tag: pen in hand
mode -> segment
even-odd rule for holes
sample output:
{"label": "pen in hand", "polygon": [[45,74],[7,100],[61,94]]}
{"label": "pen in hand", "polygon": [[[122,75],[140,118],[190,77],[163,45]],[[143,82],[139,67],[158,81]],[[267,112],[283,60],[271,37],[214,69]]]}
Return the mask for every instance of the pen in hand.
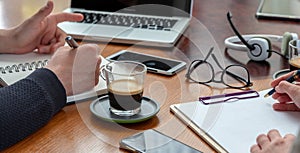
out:
{"label": "pen in hand", "polygon": [[[292,83],[293,82],[300,77],[300,70],[297,70],[294,74],[286,79],[286,81]],[[271,90],[264,96],[265,98],[270,96],[271,95],[275,92],[276,92],[275,88],[274,88]]]}
{"label": "pen in hand", "polygon": [[72,37],[73,36],[67,36],[65,39],[65,40],[69,46],[75,49],[76,47],[77,49],[79,45],[77,43]]}

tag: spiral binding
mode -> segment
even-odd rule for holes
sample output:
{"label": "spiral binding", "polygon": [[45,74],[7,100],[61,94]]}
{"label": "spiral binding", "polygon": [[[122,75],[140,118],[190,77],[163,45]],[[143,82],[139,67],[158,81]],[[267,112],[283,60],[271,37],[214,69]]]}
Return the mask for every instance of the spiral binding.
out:
{"label": "spiral binding", "polygon": [[44,60],[42,61],[35,61],[30,63],[16,64],[8,66],[0,67],[0,73],[4,74],[9,73],[11,73],[23,71],[31,71],[36,69],[43,68],[46,64],[47,66],[48,60]]}

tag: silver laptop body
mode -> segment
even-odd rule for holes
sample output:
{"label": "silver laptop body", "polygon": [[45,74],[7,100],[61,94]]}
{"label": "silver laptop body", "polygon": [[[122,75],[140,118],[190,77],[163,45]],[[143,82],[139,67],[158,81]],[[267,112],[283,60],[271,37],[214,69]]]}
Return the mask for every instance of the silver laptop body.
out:
{"label": "silver laptop body", "polygon": [[57,25],[68,34],[77,39],[97,41],[111,42],[133,44],[167,47],[173,47],[177,41],[188,26],[190,22],[193,3],[193,0],[91,0],[87,1],[81,0],[71,0],[71,7],[63,11],[68,12],[82,13],[85,18],[82,22],[64,22]]}

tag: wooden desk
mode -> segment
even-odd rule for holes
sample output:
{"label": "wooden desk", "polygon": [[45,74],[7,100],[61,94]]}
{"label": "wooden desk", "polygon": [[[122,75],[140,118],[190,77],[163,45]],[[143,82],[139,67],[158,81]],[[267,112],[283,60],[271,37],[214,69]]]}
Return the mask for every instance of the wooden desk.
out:
{"label": "wooden desk", "polygon": [[[6,150],[8,152],[125,152],[118,148],[118,143],[121,138],[146,129],[155,128],[173,137],[204,152],[215,152],[188,128],[183,124],[170,112],[169,107],[172,104],[197,100],[199,96],[229,92],[231,90],[216,89],[212,89],[202,85],[189,83],[185,82],[185,70],[172,77],[167,77],[151,74],[147,75],[145,95],[151,97],[161,103],[161,109],[157,116],[145,122],[136,124],[122,125],[104,122],[96,118],[90,113],[89,108],[90,101],[67,106],[55,116],[48,124],[32,135]],[[236,63],[245,65],[249,69],[254,85],[254,90],[261,90],[270,88],[269,84],[273,73],[281,69],[288,67],[287,62],[277,55],[272,55],[272,57],[265,62],[258,63],[249,60],[246,53],[230,50],[224,53],[224,38],[234,35],[226,19],[226,13],[231,10],[234,22],[240,32],[244,34],[248,33],[273,34],[282,35],[285,31],[296,32],[299,30],[297,22],[258,20],[254,16],[260,0],[227,0],[223,1],[217,0],[195,0],[193,13],[194,19],[189,28],[184,34],[185,36],[180,39],[177,46],[172,49],[166,49],[116,44],[111,44],[107,45],[99,44],[103,49],[101,54],[105,56],[122,49],[129,49],[137,51],[147,52],[163,56],[191,60],[203,57],[199,47],[203,52],[211,47],[212,39],[200,32],[202,27],[206,27],[211,34],[219,48],[215,50],[225,65]],[[6,28],[17,25],[30,16],[46,3],[46,0],[34,1],[36,0],[2,0],[0,3],[0,28]],[[59,12],[68,6],[69,0],[64,1],[60,0],[54,0],[55,4],[55,12]],[[280,44],[276,44],[273,48],[277,49]]]}

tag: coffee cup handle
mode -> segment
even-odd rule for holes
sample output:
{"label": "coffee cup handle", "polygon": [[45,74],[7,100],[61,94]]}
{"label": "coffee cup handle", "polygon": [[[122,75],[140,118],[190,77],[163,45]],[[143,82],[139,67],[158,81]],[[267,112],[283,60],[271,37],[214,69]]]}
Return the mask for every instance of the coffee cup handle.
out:
{"label": "coffee cup handle", "polygon": [[106,65],[102,65],[100,68],[101,75],[100,73],[100,75],[103,80],[106,80],[104,73],[106,73],[104,70],[104,69]]}
{"label": "coffee cup handle", "polygon": [[101,75],[100,73],[100,75],[103,80],[107,80],[106,79],[105,75],[106,77],[106,71],[104,70],[105,66],[109,71],[112,71],[112,67],[107,65],[102,65],[100,68]]}

